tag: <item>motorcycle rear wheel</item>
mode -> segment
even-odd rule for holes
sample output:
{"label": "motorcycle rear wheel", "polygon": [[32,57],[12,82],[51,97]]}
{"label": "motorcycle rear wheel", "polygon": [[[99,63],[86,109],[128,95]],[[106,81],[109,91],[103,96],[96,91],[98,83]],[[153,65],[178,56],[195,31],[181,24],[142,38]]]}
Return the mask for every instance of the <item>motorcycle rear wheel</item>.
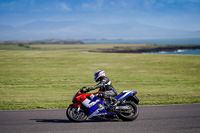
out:
{"label": "motorcycle rear wheel", "polygon": [[120,106],[128,106],[130,109],[126,112],[121,112],[117,114],[120,119],[124,121],[132,121],[136,119],[138,117],[139,113],[137,105],[132,102],[128,101],[124,103]]}
{"label": "motorcycle rear wheel", "polygon": [[73,106],[69,106],[67,110],[66,111],[66,115],[70,121],[75,122],[81,122],[86,120],[87,119],[87,115],[85,114],[83,110],[80,109],[77,113],[77,107]]}

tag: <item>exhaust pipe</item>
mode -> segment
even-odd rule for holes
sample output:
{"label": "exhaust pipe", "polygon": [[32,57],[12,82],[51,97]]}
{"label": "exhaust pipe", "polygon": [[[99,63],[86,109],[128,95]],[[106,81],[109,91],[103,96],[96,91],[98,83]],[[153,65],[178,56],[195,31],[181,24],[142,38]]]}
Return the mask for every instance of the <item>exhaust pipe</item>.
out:
{"label": "exhaust pipe", "polygon": [[119,106],[115,107],[115,110],[127,110],[132,109],[128,106]]}

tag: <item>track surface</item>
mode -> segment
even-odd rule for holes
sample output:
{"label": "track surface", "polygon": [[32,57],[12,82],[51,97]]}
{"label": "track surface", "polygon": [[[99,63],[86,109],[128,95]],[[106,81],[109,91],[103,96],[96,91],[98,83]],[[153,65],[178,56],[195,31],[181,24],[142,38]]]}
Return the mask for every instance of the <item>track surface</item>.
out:
{"label": "track surface", "polygon": [[139,133],[200,133],[200,104],[184,104],[182,105],[174,105],[152,106],[139,106],[139,111],[140,113],[138,117],[135,121],[127,122],[119,121],[115,120],[109,121],[88,121],[80,123],[72,123],[66,118],[65,113],[65,109],[51,110],[32,110],[10,111],[0,111],[0,133],[16,133],[18,132],[23,133],[27,132],[32,133],[50,133],[52,132],[61,133],[65,132],[70,133],[98,133],[102,132],[107,133],[126,133],[130,132]]}

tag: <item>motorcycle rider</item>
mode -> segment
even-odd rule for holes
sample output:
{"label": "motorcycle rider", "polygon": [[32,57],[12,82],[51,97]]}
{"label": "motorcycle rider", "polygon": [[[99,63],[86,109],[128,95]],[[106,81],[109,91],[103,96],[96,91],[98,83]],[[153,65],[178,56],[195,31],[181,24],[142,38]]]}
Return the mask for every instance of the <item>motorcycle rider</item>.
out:
{"label": "motorcycle rider", "polygon": [[114,107],[118,104],[118,100],[113,97],[117,96],[117,92],[114,87],[113,87],[111,82],[108,78],[108,77],[105,76],[105,72],[103,70],[99,70],[95,72],[94,75],[94,80],[95,82],[99,82],[98,84],[93,87],[88,88],[86,91],[87,92],[91,91],[92,90],[96,90],[94,89],[100,88],[99,91],[104,91],[100,93],[99,92],[98,97],[108,99],[111,101],[111,105]]}

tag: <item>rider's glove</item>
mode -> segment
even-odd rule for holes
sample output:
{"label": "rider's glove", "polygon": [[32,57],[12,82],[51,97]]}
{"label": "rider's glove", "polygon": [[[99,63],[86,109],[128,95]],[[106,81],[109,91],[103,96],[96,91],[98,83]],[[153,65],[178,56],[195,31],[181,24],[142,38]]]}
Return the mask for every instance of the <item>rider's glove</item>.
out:
{"label": "rider's glove", "polygon": [[95,89],[93,88],[95,87],[88,87],[90,88],[86,89],[86,92],[88,92]]}
{"label": "rider's glove", "polygon": [[105,94],[104,92],[99,92],[101,93],[97,94],[97,97],[102,98],[106,95]]}

